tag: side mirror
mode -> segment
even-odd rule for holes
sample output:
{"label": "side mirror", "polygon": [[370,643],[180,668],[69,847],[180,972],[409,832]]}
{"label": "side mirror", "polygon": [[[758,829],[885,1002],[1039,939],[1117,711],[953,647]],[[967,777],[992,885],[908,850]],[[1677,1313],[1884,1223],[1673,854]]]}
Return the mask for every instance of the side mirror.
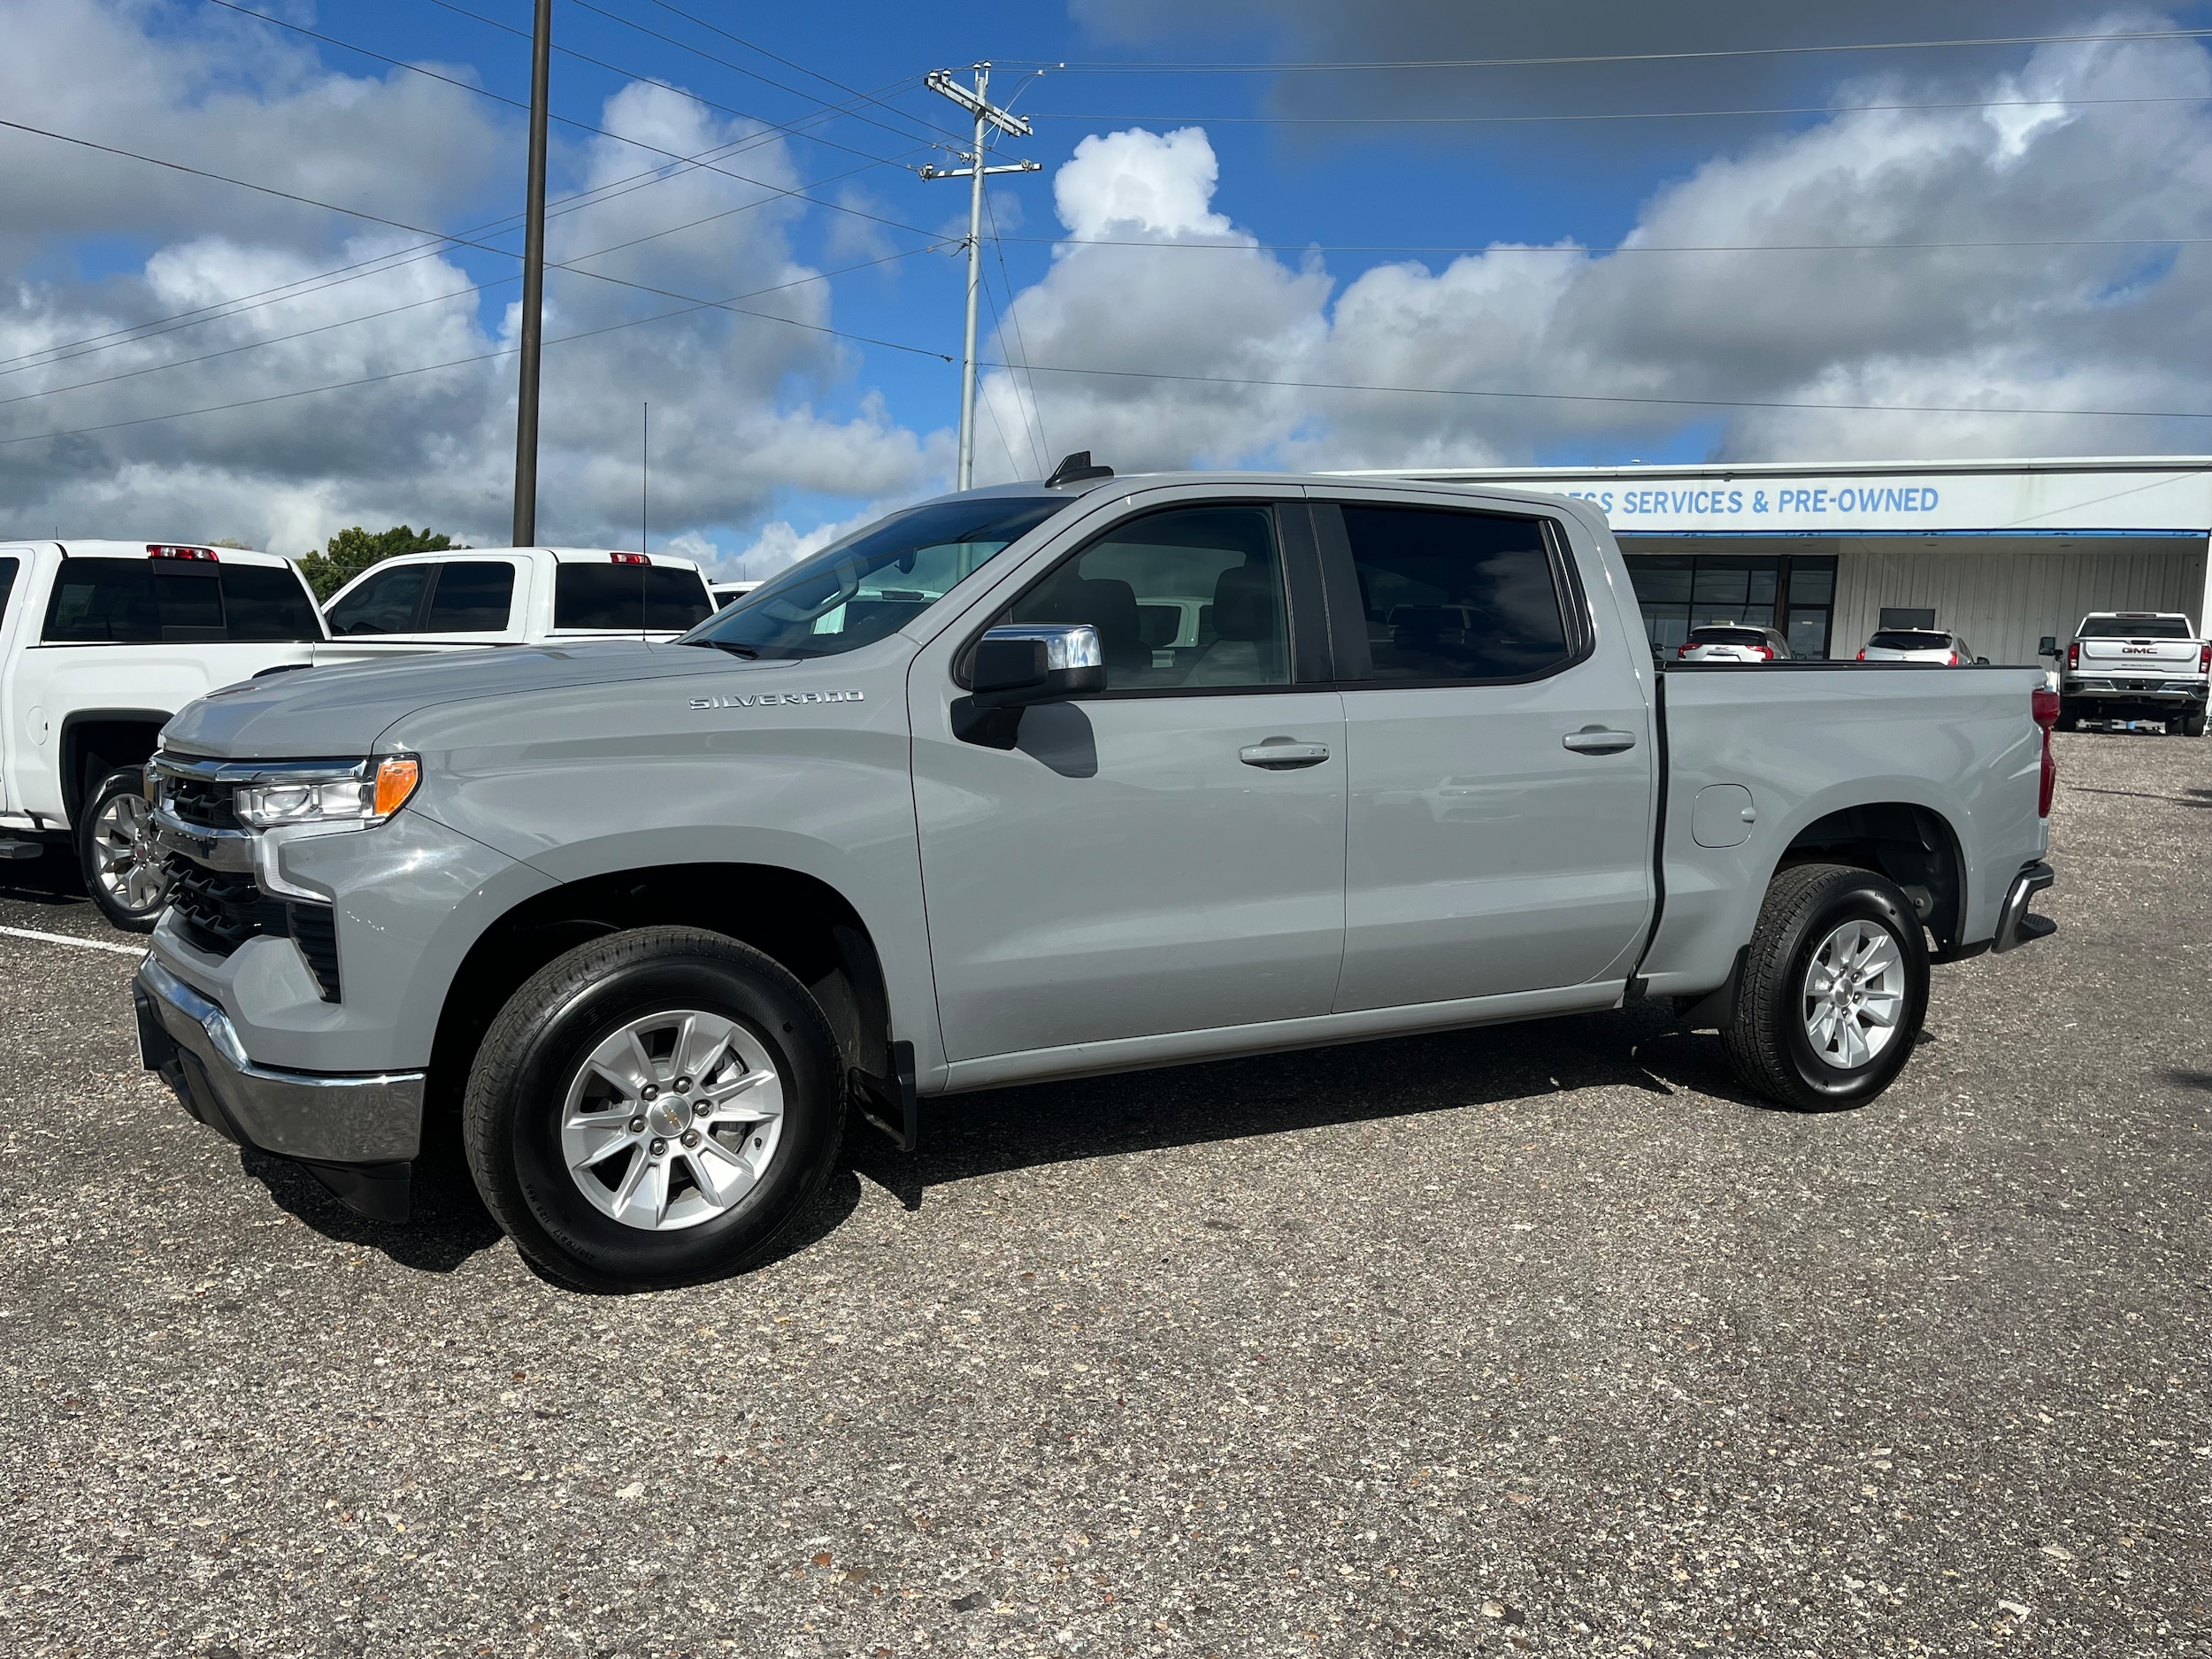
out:
{"label": "side mirror", "polygon": [[2038,656],[2054,657],[2059,655],[2059,647],[2056,636],[2046,635],[2041,636],[2038,649]]}
{"label": "side mirror", "polygon": [[1981,666],[1990,665],[1990,659],[1985,656],[1978,656],[1974,660],[1975,665]]}
{"label": "side mirror", "polygon": [[972,695],[956,700],[951,710],[954,734],[959,741],[1009,750],[1017,746],[1021,712],[1025,708],[1105,689],[1106,673],[1102,650],[1095,628],[1088,624],[1004,625],[988,629],[978,644],[972,665]]}

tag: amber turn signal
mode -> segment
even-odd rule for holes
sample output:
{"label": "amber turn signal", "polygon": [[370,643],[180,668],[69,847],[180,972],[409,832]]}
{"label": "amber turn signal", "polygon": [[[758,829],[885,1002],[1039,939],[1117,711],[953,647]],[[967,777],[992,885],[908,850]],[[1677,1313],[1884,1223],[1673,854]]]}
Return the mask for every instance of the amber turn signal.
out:
{"label": "amber turn signal", "polygon": [[380,762],[376,772],[373,817],[381,820],[397,811],[412,795],[419,780],[419,762],[412,757],[386,757]]}

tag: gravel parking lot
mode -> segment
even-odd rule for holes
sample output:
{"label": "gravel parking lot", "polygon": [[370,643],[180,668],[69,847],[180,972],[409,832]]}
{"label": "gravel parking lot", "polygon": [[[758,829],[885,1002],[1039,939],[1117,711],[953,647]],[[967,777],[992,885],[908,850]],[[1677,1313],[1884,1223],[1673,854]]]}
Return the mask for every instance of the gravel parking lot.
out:
{"label": "gravel parking lot", "polygon": [[[1856,1114],[1805,1118],[1761,1107],[1732,1086],[1714,1038],[1675,1034],[1650,1010],[938,1102],[913,1158],[861,1135],[797,1248],[747,1278],[687,1293],[594,1299],[541,1283],[480,1217],[398,1230],[358,1220],[293,1172],[219,1143],[137,1068],[127,990],[133,956],[0,935],[0,1357],[1,1649],[11,1655],[681,1655],[1613,1653],[2212,1655],[2212,776],[2205,745],[2147,736],[2062,734],[2055,940],[1938,972],[1929,1042],[1888,1095]],[[0,926],[119,941],[47,863],[0,866]]]}

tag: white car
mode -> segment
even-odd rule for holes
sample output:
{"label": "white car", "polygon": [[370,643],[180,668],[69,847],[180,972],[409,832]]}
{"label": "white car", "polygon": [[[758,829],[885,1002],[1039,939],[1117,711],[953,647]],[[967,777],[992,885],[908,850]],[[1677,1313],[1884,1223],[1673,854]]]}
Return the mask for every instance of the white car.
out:
{"label": "white car", "polygon": [[1857,655],[1858,661],[1916,662],[1953,665],[1985,665],[1988,659],[1976,657],[1962,635],[1945,631],[1910,629],[1878,629]]}
{"label": "white car", "polygon": [[180,543],[75,540],[0,545],[0,858],[39,857],[47,845],[73,845],[89,895],[109,921],[129,931],[150,931],[165,901],[168,875],[152,841],[142,769],[171,714],[219,687],[320,661],[326,640],[311,591],[290,561],[265,552]]}
{"label": "white car", "polygon": [[1706,625],[1693,628],[1676,653],[1678,660],[1687,662],[1763,663],[1792,659],[1792,654],[1785,638],[1778,630],[1747,625]]}
{"label": "white car", "polygon": [[672,640],[712,614],[716,607],[696,561],[672,557],[605,549],[503,548],[449,550],[398,556],[378,563],[334,595],[323,611],[334,648],[317,661],[338,661],[461,648],[622,639]]}
{"label": "white car", "polygon": [[759,580],[739,581],[710,583],[710,592],[716,610],[724,609],[739,598],[762,586]]}

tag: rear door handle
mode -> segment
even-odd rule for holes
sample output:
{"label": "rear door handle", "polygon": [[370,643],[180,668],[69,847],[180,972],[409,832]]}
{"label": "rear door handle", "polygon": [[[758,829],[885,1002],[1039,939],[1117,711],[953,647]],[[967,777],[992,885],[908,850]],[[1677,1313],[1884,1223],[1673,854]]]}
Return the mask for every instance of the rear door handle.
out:
{"label": "rear door handle", "polygon": [[1240,749],[1239,758],[1245,764],[1269,770],[1282,771],[1300,769],[1320,764],[1329,758],[1330,751],[1325,744],[1300,742],[1284,737],[1271,737],[1260,743]]}
{"label": "rear door handle", "polygon": [[1566,749],[1580,753],[1603,754],[1619,752],[1632,748],[1637,740],[1632,733],[1593,726],[1563,735],[1563,743]]}

